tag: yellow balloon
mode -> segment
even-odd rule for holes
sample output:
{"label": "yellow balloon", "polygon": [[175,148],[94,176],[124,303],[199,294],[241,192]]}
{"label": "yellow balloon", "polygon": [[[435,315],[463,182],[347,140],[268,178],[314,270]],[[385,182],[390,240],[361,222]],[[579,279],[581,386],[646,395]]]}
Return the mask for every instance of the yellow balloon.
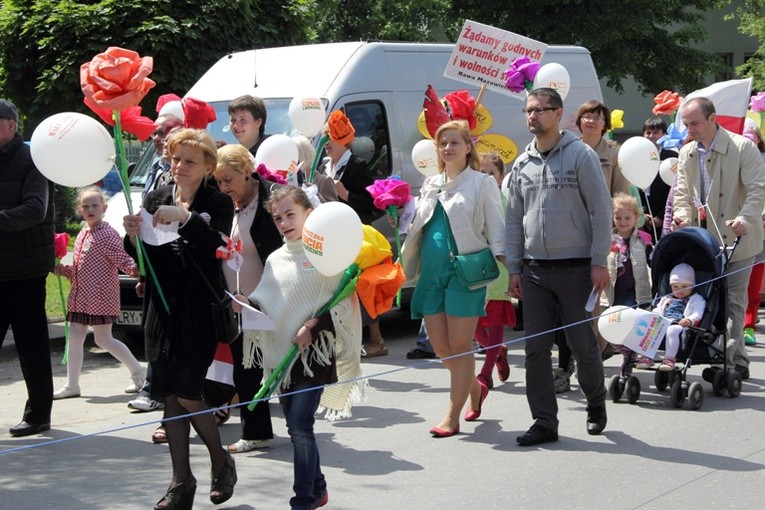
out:
{"label": "yellow balloon", "polygon": [[[476,127],[471,131],[471,135],[476,136],[480,135],[486,131],[493,123],[493,117],[487,108],[481,103],[475,113],[476,117]],[[432,139],[427,129],[427,126],[425,120],[424,109],[418,117],[417,124],[418,131],[426,138]]]}
{"label": "yellow balloon", "polygon": [[476,143],[476,148],[479,153],[492,152],[496,152],[500,157],[505,165],[510,163],[518,156],[518,148],[514,141],[503,135],[499,134],[487,134],[481,136]]}

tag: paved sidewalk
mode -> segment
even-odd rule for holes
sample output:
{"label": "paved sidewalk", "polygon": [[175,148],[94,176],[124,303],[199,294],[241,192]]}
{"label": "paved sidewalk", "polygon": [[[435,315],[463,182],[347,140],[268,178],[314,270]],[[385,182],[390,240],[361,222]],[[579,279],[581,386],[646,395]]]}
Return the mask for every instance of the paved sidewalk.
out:
{"label": "paved sidewalk", "polygon": [[[364,372],[371,378],[367,401],[354,409],[353,419],[332,423],[319,419],[316,426],[332,509],[507,509],[514,508],[609,509],[760,508],[765,497],[765,427],[765,322],[758,330],[759,345],[749,348],[752,376],[737,399],[713,396],[708,383],[704,383],[705,402],[699,411],[670,408],[668,394],[653,389],[653,372],[638,374],[644,391],[637,405],[609,403],[609,425],[602,436],[588,436],[585,429],[585,404],[574,379],[574,390],[559,396],[561,441],[539,447],[520,448],[514,439],[532,424],[524,394],[523,343],[510,344],[511,380],[503,384],[496,379],[478,422],[462,424],[462,433],[452,438],[432,439],[427,432],[443,415],[448,397],[448,372],[437,362],[407,360],[404,353],[414,346],[418,323],[400,317],[382,324],[390,355],[363,361]],[[10,438],[8,428],[18,422],[26,394],[13,348],[7,341],[0,351],[0,508],[111,509],[149,508],[161,497],[170,479],[170,462],[166,446],[152,444],[149,438],[161,413],[130,413],[125,404],[131,397],[121,392],[130,376],[112,357],[89,344],[82,376],[83,397],[54,402],[52,430],[40,436]],[[292,483],[291,447],[278,404],[271,403],[276,438],[269,449],[235,456],[240,479],[233,499],[217,508],[207,498],[209,466],[204,447],[192,431],[192,465],[199,484],[194,508],[282,509],[288,506]],[[65,367],[59,364],[63,346],[53,341],[54,385],[59,388],[65,381]],[[237,416],[220,429],[224,442],[234,442],[240,433]],[[619,361],[616,356],[607,362],[607,378],[616,373]],[[689,372],[691,381],[700,380],[700,366]],[[521,336],[507,329],[506,340]]]}

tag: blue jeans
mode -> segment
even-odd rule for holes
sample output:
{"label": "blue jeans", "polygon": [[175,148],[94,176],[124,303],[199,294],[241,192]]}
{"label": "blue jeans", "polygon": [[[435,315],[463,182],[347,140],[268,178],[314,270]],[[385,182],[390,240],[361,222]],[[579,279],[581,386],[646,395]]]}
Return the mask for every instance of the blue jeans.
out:
{"label": "blue jeans", "polygon": [[293,510],[311,509],[315,503],[319,501],[326,490],[325,476],[321,473],[319,452],[314,433],[315,414],[318,409],[323,387],[319,386],[312,390],[308,390],[314,385],[309,381],[302,381],[295,384],[290,388],[290,392],[301,391],[293,395],[281,397],[280,401],[284,414],[288,430],[294,450],[293,464],[294,474],[294,482],[293,489],[295,496],[290,499],[290,505]]}

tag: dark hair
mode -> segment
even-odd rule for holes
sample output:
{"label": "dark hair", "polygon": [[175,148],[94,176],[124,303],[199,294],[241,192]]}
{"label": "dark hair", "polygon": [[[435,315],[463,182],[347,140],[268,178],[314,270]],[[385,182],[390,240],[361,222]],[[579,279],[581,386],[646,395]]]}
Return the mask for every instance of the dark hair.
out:
{"label": "dark hair", "polygon": [[712,101],[705,97],[697,97],[688,100],[683,103],[680,109],[688,107],[692,103],[698,104],[701,111],[705,119],[709,119],[710,115],[715,114],[716,112],[715,107]]}
{"label": "dark hair", "polygon": [[262,120],[259,130],[260,137],[264,136],[267,117],[267,113],[264,101],[258,97],[250,95],[244,95],[236,98],[229,103],[228,108],[229,115],[242,110],[249,111],[252,115],[254,120]]}
{"label": "dark hair", "polygon": [[667,125],[664,119],[660,117],[651,117],[646,120],[643,124],[643,133],[648,130],[653,130],[660,129],[663,133],[667,134]]}
{"label": "dark hair", "polygon": [[563,101],[559,93],[554,89],[546,87],[542,87],[540,88],[534,89],[528,93],[528,97],[537,97],[535,98],[547,97],[550,106],[554,108],[563,108]]}
{"label": "dark hair", "polygon": [[602,135],[611,129],[611,113],[609,108],[602,102],[595,100],[591,100],[586,102],[579,107],[575,125],[581,130],[580,124],[582,116],[588,113],[596,113],[602,115],[605,121],[601,134]]}
{"label": "dark hair", "polygon": [[293,186],[282,186],[272,191],[272,192],[265,205],[265,208],[273,215],[273,209],[280,200],[287,198],[292,198],[295,203],[305,209],[312,209],[313,207],[306,193],[300,188]]}

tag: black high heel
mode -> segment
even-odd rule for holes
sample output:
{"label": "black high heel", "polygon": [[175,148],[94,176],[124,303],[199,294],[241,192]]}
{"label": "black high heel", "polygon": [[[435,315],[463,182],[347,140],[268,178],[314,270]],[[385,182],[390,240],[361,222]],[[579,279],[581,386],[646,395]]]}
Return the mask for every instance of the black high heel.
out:
{"label": "black high heel", "polygon": [[[217,505],[229,500],[233,495],[234,487],[238,480],[234,460],[230,454],[227,454],[226,461],[217,474],[213,474],[210,492],[210,500]],[[213,492],[217,492],[217,495],[213,495]]]}
{"label": "black high heel", "polygon": [[196,480],[192,479],[187,479],[168,490],[165,496],[154,506],[154,510],[192,510],[195,493],[197,487]]}

